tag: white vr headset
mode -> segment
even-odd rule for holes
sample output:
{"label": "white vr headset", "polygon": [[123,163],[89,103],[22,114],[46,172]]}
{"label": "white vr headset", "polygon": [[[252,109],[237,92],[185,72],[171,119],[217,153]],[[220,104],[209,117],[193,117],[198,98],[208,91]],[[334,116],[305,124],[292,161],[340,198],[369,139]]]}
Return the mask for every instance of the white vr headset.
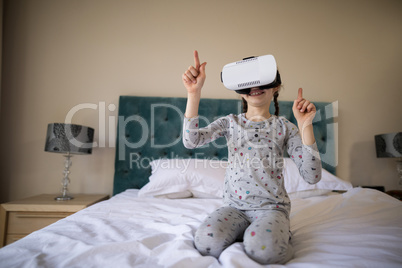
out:
{"label": "white vr headset", "polygon": [[281,81],[274,56],[270,55],[263,55],[265,56],[251,57],[239,61],[227,64],[223,68],[221,74],[221,80],[226,88],[230,90],[233,90],[240,94],[248,94],[253,87],[272,88],[280,85]]}

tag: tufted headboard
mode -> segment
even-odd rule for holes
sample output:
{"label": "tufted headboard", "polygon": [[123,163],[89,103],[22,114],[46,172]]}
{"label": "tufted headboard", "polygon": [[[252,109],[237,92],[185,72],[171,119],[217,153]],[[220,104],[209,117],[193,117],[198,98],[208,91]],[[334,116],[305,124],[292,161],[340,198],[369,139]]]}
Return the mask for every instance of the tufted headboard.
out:
{"label": "tufted headboard", "polygon": [[[181,98],[147,97],[120,96],[119,103],[115,164],[114,185],[114,195],[130,188],[139,189],[147,183],[151,172],[150,161],[160,158],[204,158],[227,159],[226,138],[221,138],[216,142],[197,149],[191,150],[184,148],[182,141],[182,126],[187,99]],[[335,175],[335,140],[332,127],[333,119],[332,103],[315,102],[318,111],[314,120],[314,131],[324,168]],[[199,110],[200,120],[200,126],[203,127],[218,118],[232,113],[237,114],[241,113],[241,101],[230,99],[201,99]],[[292,110],[293,101],[279,101],[280,115],[284,116],[292,122],[296,123]],[[273,102],[269,110],[274,113]]]}

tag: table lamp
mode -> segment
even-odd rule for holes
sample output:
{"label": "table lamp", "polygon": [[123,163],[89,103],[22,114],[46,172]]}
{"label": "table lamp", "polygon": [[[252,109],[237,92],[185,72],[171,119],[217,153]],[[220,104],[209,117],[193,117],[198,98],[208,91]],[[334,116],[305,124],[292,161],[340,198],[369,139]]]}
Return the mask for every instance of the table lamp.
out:
{"label": "table lamp", "polygon": [[65,158],[65,168],[63,172],[61,196],[55,197],[55,200],[62,201],[73,199],[73,196],[69,195],[68,190],[68,185],[70,181],[69,176],[70,172],[69,170],[72,164],[71,158],[73,154],[84,155],[92,153],[92,146],[94,134],[94,129],[89,127],[74,124],[54,123],[48,124],[45,148],[45,152],[50,152],[64,154]]}
{"label": "table lamp", "polygon": [[402,132],[393,133],[376,135],[375,136],[375,144],[376,148],[377,158],[397,158],[397,169],[399,176],[398,188],[402,190]]}

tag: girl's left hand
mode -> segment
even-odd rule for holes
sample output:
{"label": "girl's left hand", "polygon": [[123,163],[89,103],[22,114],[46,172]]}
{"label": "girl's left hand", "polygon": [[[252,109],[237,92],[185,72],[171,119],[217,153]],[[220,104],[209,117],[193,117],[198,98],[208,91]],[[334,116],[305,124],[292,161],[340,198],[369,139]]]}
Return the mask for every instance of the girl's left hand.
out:
{"label": "girl's left hand", "polygon": [[314,118],[316,112],[316,108],[314,104],[307,100],[302,97],[302,88],[299,88],[298,92],[298,96],[296,100],[294,102],[292,110],[295,117],[298,123],[299,124],[303,126],[305,124],[311,124]]}

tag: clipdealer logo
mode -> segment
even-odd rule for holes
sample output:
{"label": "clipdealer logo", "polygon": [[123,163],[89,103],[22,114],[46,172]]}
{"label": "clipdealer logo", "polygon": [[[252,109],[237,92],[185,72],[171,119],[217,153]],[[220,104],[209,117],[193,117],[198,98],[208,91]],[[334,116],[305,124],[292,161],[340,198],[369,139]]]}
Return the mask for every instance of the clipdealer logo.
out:
{"label": "clipdealer logo", "polygon": [[[180,135],[164,143],[159,143],[153,138],[156,131],[165,131],[162,129],[158,129],[157,123],[159,119],[157,109],[170,109],[170,112],[176,113],[182,123],[184,119],[184,112],[174,105],[161,103],[157,104],[151,104],[150,115],[150,120],[145,119],[139,115],[132,115],[127,117],[114,115],[117,106],[113,104],[106,105],[106,102],[99,102],[98,104],[92,103],[85,103],[79,104],[70,109],[65,118],[65,124],[72,124],[73,118],[77,113],[88,109],[98,111],[98,127],[96,131],[98,134],[98,141],[93,141],[92,148],[115,148],[118,137],[118,159],[122,161],[127,160],[126,152],[129,148],[134,149],[140,148],[149,142],[151,148],[160,149],[169,148],[178,144],[182,139],[182,135],[180,130]],[[319,154],[318,152],[310,152],[313,154],[321,157],[322,161],[334,167],[338,165],[337,144],[338,146],[338,122],[334,119],[338,117],[338,102],[336,101],[324,107],[324,111],[317,110],[313,123],[321,122],[326,125],[327,139],[325,144],[326,148]],[[140,129],[138,137],[130,137],[126,135],[127,126],[132,123],[137,124]],[[205,146],[212,146],[219,149],[227,147],[225,143],[217,143],[216,140]],[[212,122],[205,117],[199,115],[199,120],[206,126]],[[139,161],[137,153],[132,153],[133,155],[128,157],[130,161]],[[120,135],[116,137],[117,128]],[[71,140],[73,144],[78,141]],[[108,116],[107,113],[114,113]],[[178,126],[181,131],[182,126]]]}

